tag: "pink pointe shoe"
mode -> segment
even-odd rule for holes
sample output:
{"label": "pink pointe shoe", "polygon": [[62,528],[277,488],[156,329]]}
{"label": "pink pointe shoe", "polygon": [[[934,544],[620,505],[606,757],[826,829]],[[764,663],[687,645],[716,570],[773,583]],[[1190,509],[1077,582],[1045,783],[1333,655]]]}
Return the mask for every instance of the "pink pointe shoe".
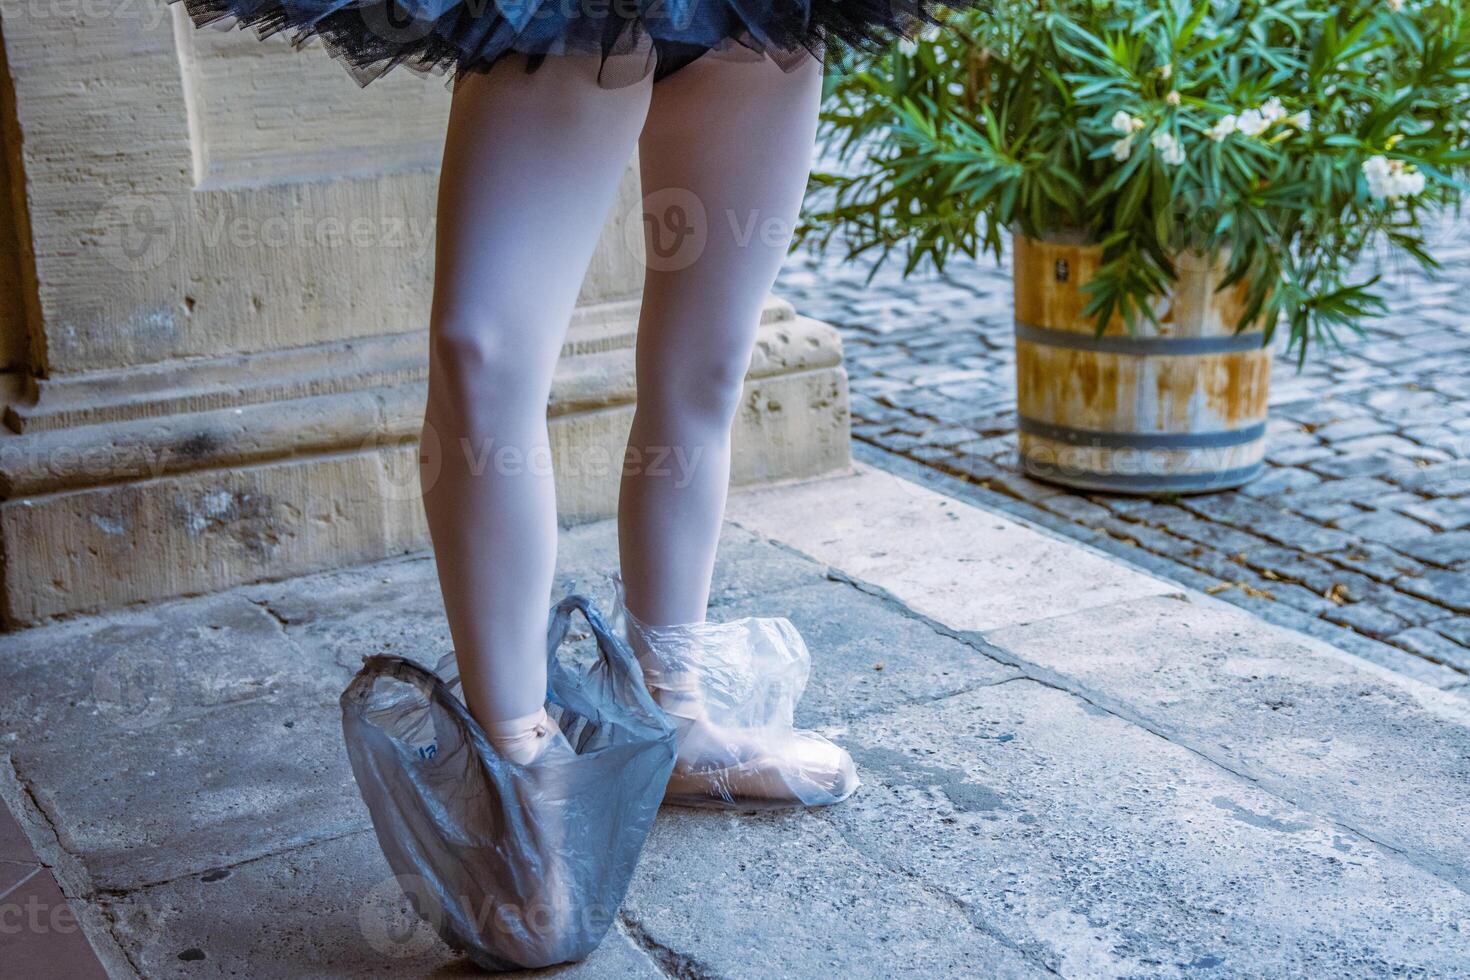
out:
{"label": "pink pointe shoe", "polygon": [[746,618],[729,622],[653,627],[641,623],[625,608],[620,584],[616,610],[656,703],[673,719],[678,731],[677,757],[664,799],[665,803],[706,808],[775,808],[830,805],[848,798],[860,784],[850,754],[819,734],[794,728],[794,709],[807,683],[811,658],[797,629],[785,618]]}

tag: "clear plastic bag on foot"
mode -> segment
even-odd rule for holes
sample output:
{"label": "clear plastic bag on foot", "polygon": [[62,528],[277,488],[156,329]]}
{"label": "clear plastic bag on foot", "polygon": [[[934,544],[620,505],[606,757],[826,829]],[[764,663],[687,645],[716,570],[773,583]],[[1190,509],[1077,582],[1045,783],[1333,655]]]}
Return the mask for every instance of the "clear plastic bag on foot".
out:
{"label": "clear plastic bag on foot", "polygon": [[[341,696],[344,732],[351,765],[385,857],[416,912],[447,942],[490,971],[532,968],[582,959],[596,947],[613,921],[662,798],[674,762],[675,731],[650,696],[631,651],[586,598],[572,595],[553,607],[548,634],[549,714],[576,754],[552,753],[524,767],[499,756],[462,702],[453,655],[443,658],[435,673],[399,656],[371,656]],[[587,668],[565,662],[557,656],[573,612],[582,611],[596,639],[599,657]]]}
{"label": "clear plastic bag on foot", "polygon": [[655,627],[640,623],[626,607],[621,580],[616,582],[617,600],[611,616],[612,626],[628,639],[641,666],[650,692],[678,729],[678,754],[664,802],[691,807],[749,809],[831,805],[847,798],[861,785],[849,753],[818,733],[795,728],[794,713],[810,675],[810,654],[803,639],[789,619],[748,617],[730,621]]}

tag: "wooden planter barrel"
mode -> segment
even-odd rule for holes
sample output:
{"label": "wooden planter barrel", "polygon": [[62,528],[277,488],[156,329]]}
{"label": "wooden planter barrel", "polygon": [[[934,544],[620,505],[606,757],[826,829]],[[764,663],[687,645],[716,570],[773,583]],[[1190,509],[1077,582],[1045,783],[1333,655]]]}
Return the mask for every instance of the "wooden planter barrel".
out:
{"label": "wooden planter barrel", "polygon": [[1124,493],[1196,493],[1241,486],[1260,472],[1264,457],[1270,362],[1262,331],[1234,332],[1245,292],[1243,283],[1217,293],[1223,265],[1192,254],[1177,261],[1178,279],[1170,295],[1160,300],[1160,324],[1139,324],[1131,335],[1120,318],[1097,337],[1094,321],[1081,313],[1089,297],[1081,290],[1101,264],[1099,246],[1034,240],[1015,236],[1014,277],[1018,426],[1021,463],[1027,475],[1073,488]]}

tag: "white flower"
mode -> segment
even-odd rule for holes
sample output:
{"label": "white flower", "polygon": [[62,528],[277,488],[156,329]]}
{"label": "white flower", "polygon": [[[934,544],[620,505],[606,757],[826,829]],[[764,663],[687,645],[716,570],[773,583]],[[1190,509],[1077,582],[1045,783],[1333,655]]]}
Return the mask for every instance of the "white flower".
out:
{"label": "white flower", "polygon": [[1125,136],[1112,144],[1111,151],[1113,156],[1116,161],[1121,162],[1127,161],[1130,157],[1132,152],[1132,136]]}
{"label": "white flower", "polygon": [[1311,121],[1309,111],[1303,110],[1285,118],[1284,122],[1303,132],[1310,130]]}
{"label": "white flower", "polygon": [[1362,166],[1363,173],[1370,183],[1385,180],[1391,172],[1391,166],[1389,160],[1385,157],[1379,155],[1369,158]]}
{"label": "white flower", "polygon": [[1215,142],[1221,142],[1232,133],[1237,130],[1237,117],[1233,114],[1226,114],[1219,119],[1216,124],[1206,131],[1206,135]]}
{"label": "white flower", "polygon": [[1145,122],[1120,109],[1111,119],[1111,128],[1118,133],[1128,135],[1144,128]]}
{"label": "white flower", "polygon": [[1376,200],[1386,200],[1393,204],[1402,198],[1415,196],[1425,189],[1425,178],[1422,172],[1409,169],[1402,160],[1390,160],[1380,155],[1372,157],[1363,163],[1362,170],[1368,185],[1370,196]]}
{"label": "white flower", "polygon": [[1291,123],[1295,120],[1302,120],[1304,125],[1297,127],[1304,129],[1309,118],[1305,112],[1289,118],[1279,98],[1273,96],[1259,107],[1242,111],[1235,121],[1235,130],[1247,136],[1259,136],[1277,122]]}
{"label": "white flower", "polygon": [[1387,0],[1389,7],[1395,12],[1401,11],[1403,6],[1403,0]]}
{"label": "white flower", "polygon": [[1266,129],[1269,123],[1260,110],[1254,109],[1247,109],[1240,113],[1236,122],[1236,127],[1238,131],[1247,136],[1258,136]]}
{"label": "white flower", "polygon": [[1183,147],[1172,134],[1164,131],[1157,131],[1151,138],[1152,145],[1160,152],[1161,158],[1166,164],[1177,165],[1184,162],[1185,156]]}
{"label": "white flower", "polygon": [[1180,93],[1176,90],[1171,90],[1166,97],[1166,102],[1172,106],[1179,106],[1182,100]]}
{"label": "white flower", "polygon": [[1172,76],[1173,72],[1173,68],[1172,64],[1164,64],[1158,69],[1161,79],[1168,81]]}

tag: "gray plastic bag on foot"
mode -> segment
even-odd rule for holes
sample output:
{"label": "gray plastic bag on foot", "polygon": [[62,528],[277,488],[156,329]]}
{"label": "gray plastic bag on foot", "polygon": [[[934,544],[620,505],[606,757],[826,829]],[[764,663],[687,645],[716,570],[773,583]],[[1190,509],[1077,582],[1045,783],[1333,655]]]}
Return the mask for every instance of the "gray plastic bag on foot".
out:
{"label": "gray plastic bag on foot", "polygon": [[[384,855],[415,910],[450,945],[465,952],[477,965],[492,970],[531,968],[582,959],[596,947],[612,923],[666,788],[675,757],[675,728],[651,699],[632,653],[585,597],[571,595],[552,608],[548,637],[548,711],[577,754],[521,767],[498,755],[461,700],[453,655],[443,658],[436,674],[400,656],[371,656],[340,697],[349,760]],[[582,611],[596,639],[599,657],[587,668],[561,662],[557,655],[574,611]]]}

